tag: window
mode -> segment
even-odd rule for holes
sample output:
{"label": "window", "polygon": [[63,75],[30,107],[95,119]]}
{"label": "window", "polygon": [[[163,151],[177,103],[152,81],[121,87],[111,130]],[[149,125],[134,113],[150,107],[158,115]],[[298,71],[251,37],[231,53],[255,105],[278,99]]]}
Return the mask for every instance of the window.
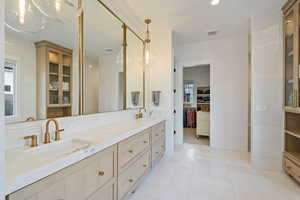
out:
{"label": "window", "polygon": [[184,102],[187,103],[193,103],[194,95],[194,83],[191,81],[187,82],[185,82],[184,85]]}
{"label": "window", "polygon": [[4,68],[4,85],[5,103],[5,116],[7,117],[11,117],[15,116],[16,105],[15,102],[15,88],[16,82],[15,77],[16,77],[15,73],[16,67],[16,62],[12,60],[7,60],[6,58]]}

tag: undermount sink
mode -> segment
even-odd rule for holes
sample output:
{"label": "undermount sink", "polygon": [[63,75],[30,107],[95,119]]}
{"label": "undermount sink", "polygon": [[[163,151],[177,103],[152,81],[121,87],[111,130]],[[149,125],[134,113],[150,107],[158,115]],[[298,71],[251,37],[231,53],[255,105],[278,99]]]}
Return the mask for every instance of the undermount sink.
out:
{"label": "undermount sink", "polygon": [[48,144],[44,144],[38,147],[32,148],[25,151],[36,156],[43,157],[58,157],[65,156],[81,151],[81,150],[85,150],[92,146],[91,143],[88,142],[83,140],[75,140],[71,139],[73,140],[64,140],[55,142]]}

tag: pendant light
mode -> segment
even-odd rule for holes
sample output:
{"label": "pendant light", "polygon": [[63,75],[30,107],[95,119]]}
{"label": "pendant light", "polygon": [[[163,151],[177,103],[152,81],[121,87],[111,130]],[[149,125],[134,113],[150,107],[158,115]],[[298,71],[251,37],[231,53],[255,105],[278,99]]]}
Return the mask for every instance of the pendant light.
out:
{"label": "pendant light", "polygon": [[146,38],[144,42],[145,42],[145,63],[147,66],[150,62],[150,45],[151,41],[150,37],[149,24],[151,24],[151,19],[145,19],[145,23],[147,28],[146,33]]}

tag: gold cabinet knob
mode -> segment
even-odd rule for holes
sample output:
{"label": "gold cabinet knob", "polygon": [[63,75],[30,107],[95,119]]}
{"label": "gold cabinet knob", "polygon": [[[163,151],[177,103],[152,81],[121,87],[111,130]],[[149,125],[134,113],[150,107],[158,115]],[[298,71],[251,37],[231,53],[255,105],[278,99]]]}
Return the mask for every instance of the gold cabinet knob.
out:
{"label": "gold cabinet knob", "polygon": [[133,150],[129,150],[129,153],[133,153]]}
{"label": "gold cabinet knob", "polygon": [[104,176],[105,172],[104,174],[104,171],[99,171],[98,174],[100,176]]}
{"label": "gold cabinet knob", "polygon": [[145,141],[144,141],[145,144],[149,142]]}
{"label": "gold cabinet knob", "polygon": [[132,183],[133,181],[133,179],[129,179],[129,182]]}
{"label": "gold cabinet knob", "polygon": [[148,166],[145,164],[142,166],[146,168]]}

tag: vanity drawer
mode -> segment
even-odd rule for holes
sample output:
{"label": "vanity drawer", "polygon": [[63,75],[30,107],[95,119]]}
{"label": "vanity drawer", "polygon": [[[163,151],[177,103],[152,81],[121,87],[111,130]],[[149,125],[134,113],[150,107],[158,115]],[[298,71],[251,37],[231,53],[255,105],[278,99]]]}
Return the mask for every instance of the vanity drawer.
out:
{"label": "vanity drawer", "polygon": [[165,136],[165,124],[166,123],[163,122],[159,123],[159,124],[152,127],[152,133],[151,137],[152,139],[152,144],[154,144],[156,140],[158,140],[160,137]]}
{"label": "vanity drawer", "polygon": [[163,136],[157,140],[156,143],[153,144],[152,149],[152,165],[154,165],[154,163],[162,157],[165,151],[165,137]]}
{"label": "vanity drawer", "polygon": [[124,141],[119,143],[118,146],[118,169],[120,174],[122,170],[126,168],[126,167],[133,158],[143,152],[146,148],[150,146],[150,135],[151,129],[148,129],[143,132]]}
{"label": "vanity drawer", "polygon": [[124,172],[118,179],[118,199],[120,200],[124,198],[128,193],[129,192],[133,189],[135,185],[140,179],[150,168],[150,151],[148,151],[142,155],[138,160],[127,169]]}
{"label": "vanity drawer", "polygon": [[284,160],[284,167],[287,172],[299,182],[300,182],[300,166],[299,166],[293,162],[289,160],[289,159],[285,157]]}

